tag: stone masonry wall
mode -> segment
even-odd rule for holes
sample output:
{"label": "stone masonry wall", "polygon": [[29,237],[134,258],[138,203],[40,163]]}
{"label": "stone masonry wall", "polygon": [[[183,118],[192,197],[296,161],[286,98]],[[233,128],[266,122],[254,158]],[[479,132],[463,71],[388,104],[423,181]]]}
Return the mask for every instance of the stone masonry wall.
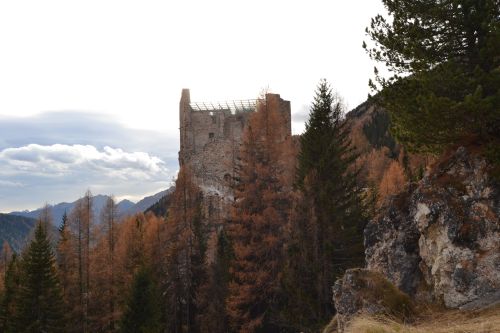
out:
{"label": "stone masonry wall", "polygon": [[[180,117],[180,141],[179,162],[181,166],[186,165],[194,172],[195,181],[204,193],[204,211],[209,223],[214,229],[222,224],[227,219],[233,199],[231,184],[234,177],[244,130],[250,116],[256,108],[248,108],[236,109],[216,107],[212,108],[208,107],[201,109],[194,108],[191,103],[189,89],[184,89],[181,96],[179,113]],[[274,129],[282,132],[284,137],[291,136],[291,119],[290,102],[284,100],[277,94],[266,94],[265,99],[267,108],[278,109],[283,116],[282,127]]]}

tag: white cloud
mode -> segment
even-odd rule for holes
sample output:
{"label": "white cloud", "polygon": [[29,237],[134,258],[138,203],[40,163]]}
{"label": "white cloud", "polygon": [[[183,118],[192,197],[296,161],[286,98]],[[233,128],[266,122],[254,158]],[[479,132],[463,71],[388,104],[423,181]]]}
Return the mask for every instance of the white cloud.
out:
{"label": "white cloud", "polygon": [[178,134],[146,130],[129,129],[112,117],[101,114],[78,111],[64,111],[60,112],[47,112],[31,117],[0,117],[0,212],[38,208],[47,202],[53,204],[74,201],[89,189],[95,194],[113,194],[119,197],[141,198],[150,193],[156,193],[169,187],[177,169]]}
{"label": "white cloud", "polygon": [[110,180],[118,178],[122,180],[149,180],[167,177],[169,171],[161,159],[144,152],[127,152],[121,149],[105,146],[101,151],[91,145],[66,145],[60,144],[48,145],[30,144],[22,147],[5,149],[0,152],[0,164],[2,168],[0,175],[8,175],[28,173],[32,175],[51,177],[61,177],[80,174],[85,174],[86,178],[101,178],[110,177]]}

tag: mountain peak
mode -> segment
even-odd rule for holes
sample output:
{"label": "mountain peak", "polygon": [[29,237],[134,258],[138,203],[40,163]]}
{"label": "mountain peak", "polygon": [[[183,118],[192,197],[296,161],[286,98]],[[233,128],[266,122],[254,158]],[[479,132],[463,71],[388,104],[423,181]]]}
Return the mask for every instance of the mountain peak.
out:
{"label": "mountain peak", "polygon": [[[150,196],[148,196],[135,203],[127,199],[122,200],[117,203],[117,210],[119,215],[131,215],[140,212],[142,212],[154,204],[169,191],[172,189],[168,189]],[[49,206],[52,212],[53,220],[54,225],[58,226],[62,220],[63,213],[69,213],[80,199],[78,199],[72,202],[63,202],[55,204]],[[96,222],[100,223],[100,213],[106,202],[111,196],[101,194],[93,195],[93,212]],[[8,214],[13,215],[36,219],[39,217],[43,208],[39,208],[34,210],[29,210],[15,211]]]}

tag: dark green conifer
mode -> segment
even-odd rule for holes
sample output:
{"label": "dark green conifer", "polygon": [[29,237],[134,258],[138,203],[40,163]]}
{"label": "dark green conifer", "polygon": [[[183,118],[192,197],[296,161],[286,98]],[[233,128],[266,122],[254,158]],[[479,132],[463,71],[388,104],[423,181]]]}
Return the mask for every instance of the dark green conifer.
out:
{"label": "dark green conifer", "polygon": [[376,83],[369,83],[378,92],[377,101],[390,112],[392,123],[392,132],[398,140],[414,151],[438,152],[445,147],[467,138],[475,138],[477,142],[499,146],[500,136],[500,78],[500,0],[461,0],[439,1],[415,0],[382,0],[390,18],[379,15],[373,18],[366,34],[376,43],[370,47],[363,43],[371,58],[384,64],[393,76],[385,80],[376,70]]}
{"label": "dark green conifer", "polygon": [[61,221],[61,223],[58,229],[60,236],[63,237],[64,235],[65,228],[67,227],[68,219],[67,213],[66,210],[63,214]]}
{"label": "dark green conifer", "polygon": [[334,310],[331,298],[331,287],[347,268],[362,266],[364,262],[363,229],[367,218],[361,191],[356,180],[357,172],[354,165],[356,156],[349,140],[347,126],[343,118],[343,107],[341,99],[333,93],[326,80],[322,80],[318,86],[305,132],[301,137],[296,184],[301,193],[295,206],[295,212],[292,219],[291,240],[288,247],[289,257],[284,276],[284,287],[290,294],[302,293],[289,299],[291,312],[287,310],[289,320],[295,323],[297,329],[318,328],[331,318]]}
{"label": "dark green conifer", "polygon": [[121,323],[121,333],[160,333],[160,315],[157,289],[155,284],[148,269],[143,267],[144,268],[139,269],[134,278],[131,293]]}
{"label": "dark green conifer", "polygon": [[63,332],[64,322],[63,302],[55,265],[55,259],[45,228],[42,223],[38,223],[36,228],[34,237],[23,257],[21,275],[21,281],[18,294],[16,320],[16,332],[36,333],[41,332],[50,332],[52,333]]}
{"label": "dark green conifer", "polygon": [[[341,126],[340,122],[342,114],[342,104],[340,98],[333,94],[326,80],[322,80],[318,86],[310,112],[308,121],[306,123],[305,131],[300,138],[300,149],[298,157],[298,166],[296,183],[300,189],[304,189],[304,181],[310,172],[319,168],[321,163],[320,159],[325,160],[324,156],[328,152],[333,140],[335,136],[341,134]],[[317,170],[317,172],[323,172],[323,170]]]}

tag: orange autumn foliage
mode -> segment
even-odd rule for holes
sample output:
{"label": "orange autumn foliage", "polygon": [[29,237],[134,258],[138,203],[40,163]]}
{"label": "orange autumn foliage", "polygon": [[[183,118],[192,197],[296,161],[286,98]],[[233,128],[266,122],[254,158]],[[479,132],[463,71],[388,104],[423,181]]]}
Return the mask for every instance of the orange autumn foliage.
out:
{"label": "orange autumn foliage", "polygon": [[284,165],[285,156],[291,152],[291,139],[283,136],[275,129],[279,127],[280,115],[261,100],[255,113],[251,116],[248,127],[245,131],[241,151],[241,164],[239,172],[239,181],[235,193],[235,201],[230,224],[230,234],[234,248],[234,259],[231,266],[232,281],[229,286],[229,296],[227,302],[227,311],[230,318],[232,328],[237,332],[247,333],[273,328],[272,312],[278,296],[279,284],[283,260],[284,230],[286,226],[289,203],[285,189],[287,184],[287,171]]}
{"label": "orange autumn foliage", "polygon": [[397,161],[392,161],[387,169],[386,169],[378,187],[379,191],[378,190],[379,195],[378,202],[379,206],[389,197],[398,193],[404,190],[406,183],[406,179],[403,168],[401,166]]}

